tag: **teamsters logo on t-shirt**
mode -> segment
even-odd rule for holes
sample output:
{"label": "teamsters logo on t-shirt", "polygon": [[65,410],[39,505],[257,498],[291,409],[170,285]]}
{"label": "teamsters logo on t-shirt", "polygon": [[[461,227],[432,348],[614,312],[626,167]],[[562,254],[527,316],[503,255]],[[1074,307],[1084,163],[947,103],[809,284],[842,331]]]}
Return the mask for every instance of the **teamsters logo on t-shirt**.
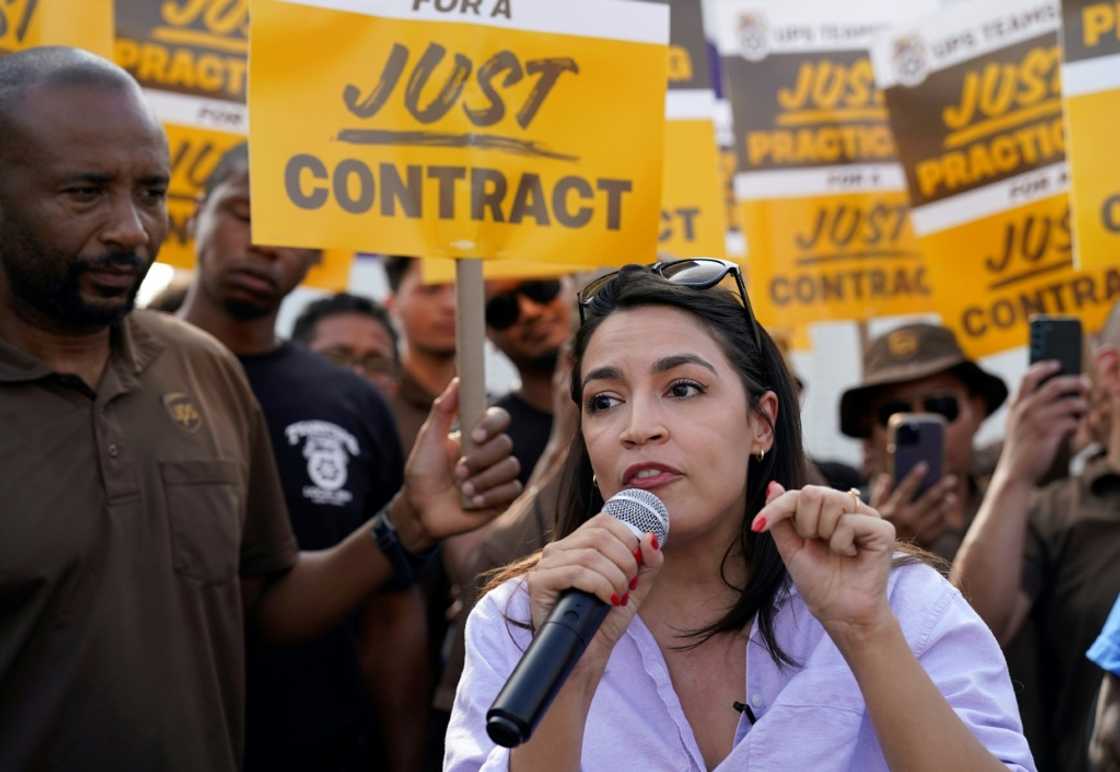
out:
{"label": "teamsters logo on t-shirt", "polygon": [[359,444],[352,435],[335,424],[323,421],[302,421],[288,426],[285,431],[290,445],[296,445],[303,441],[303,454],[308,461],[307,471],[312,484],[303,487],[304,496],[315,503],[342,506],[350,502],[354,496],[344,488],[348,478],[348,464],[351,456],[359,455]]}

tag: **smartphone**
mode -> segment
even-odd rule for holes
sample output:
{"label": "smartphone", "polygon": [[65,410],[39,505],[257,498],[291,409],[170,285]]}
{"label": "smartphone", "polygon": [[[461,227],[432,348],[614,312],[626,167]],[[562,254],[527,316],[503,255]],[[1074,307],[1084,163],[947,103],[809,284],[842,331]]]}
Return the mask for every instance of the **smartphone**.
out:
{"label": "smartphone", "polygon": [[1055,360],[1060,362],[1062,368],[1058,375],[1077,375],[1081,373],[1082,365],[1082,327],[1080,319],[1074,316],[1037,314],[1030,317],[1029,361],[1032,365],[1040,361]]}
{"label": "smartphone", "polygon": [[918,498],[942,478],[944,463],[946,420],[941,415],[920,413],[899,413],[891,416],[888,426],[888,451],[893,487],[897,487],[918,464],[924,462],[927,467],[927,473],[920,483],[914,499]]}

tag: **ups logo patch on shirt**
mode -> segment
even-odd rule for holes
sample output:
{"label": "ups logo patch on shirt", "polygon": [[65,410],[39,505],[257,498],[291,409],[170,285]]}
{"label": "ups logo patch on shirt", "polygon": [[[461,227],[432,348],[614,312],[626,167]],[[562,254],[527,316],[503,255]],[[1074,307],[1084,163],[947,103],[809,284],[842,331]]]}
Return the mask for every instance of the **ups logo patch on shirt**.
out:
{"label": "ups logo patch on shirt", "polygon": [[162,400],[170,418],[178,427],[189,433],[195,433],[201,425],[201,414],[189,396],[178,392],[164,394]]}

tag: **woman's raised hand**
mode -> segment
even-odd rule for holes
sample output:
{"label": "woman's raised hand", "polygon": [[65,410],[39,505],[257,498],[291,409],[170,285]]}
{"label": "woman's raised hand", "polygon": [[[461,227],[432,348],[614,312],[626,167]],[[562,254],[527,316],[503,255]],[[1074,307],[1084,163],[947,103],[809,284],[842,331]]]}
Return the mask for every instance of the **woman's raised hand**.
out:
{"label": "woman's raised hand", "polygon": [[842,492],[819,486],[807,486],[799,490],[786,491],[778,482],[771,482],[767,490],[767,502],[752,523],[752,531],[770,532],[793,581],[806,605],[833,638],[872,630],[894,618],[887,601],[886,590],[895,542],[895,528],[875,510],[862,502],[854,492]]}
{"label": "woman's raised hand", "polygon": [[540,630],[562,592],[571,588],[582,590],[613,606],[579,663],[579,667],[604,666],[614,645],[624,632],[651,587],[664,559],[654,534],[646,534],[640,539],[617,519],[606,514],[599,514],[585,523],[569,536],[544,546],[539,563],[526,575],[534,630]]}

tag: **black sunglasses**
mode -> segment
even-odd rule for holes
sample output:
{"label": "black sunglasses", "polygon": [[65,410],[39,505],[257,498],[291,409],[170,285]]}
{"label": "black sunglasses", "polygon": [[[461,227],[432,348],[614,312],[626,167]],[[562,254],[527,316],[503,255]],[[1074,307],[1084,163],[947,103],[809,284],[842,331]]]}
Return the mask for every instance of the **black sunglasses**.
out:
{"label": "black sunglasses", "polygon": [[[758,324],[753,312],[743,279],[741,267],[737,263],[715,258],[689,258],[654,263],[646,267],[649,271],[669,282],[699,290],[710,289],[719,285],[730,276],[734,278],[747,318],[755,345],[761,349],[761,338]],[[579,292],[577,299],[581,323],[586,322],[586,316],[600,291],[625,270],[634,270],[636,266],[608,273],[592,281]]]}
{"label": "black sunglasses", "polygon": [[551,303],[561,293],[562,285],[559,280],[536,280],[523,282],[508,292],[496,295],[486,302],[485,317],[487,325],[496,330],[506,330],[518,321],[520,314],[519,296],[523,296],[540,305]]}
{"label": "black sunglasses", "polygon": [[877,419],[880,425],[885,428],[888,426],[891,416],[898,413],[905,413],[922,412],[935,414],[944,417],[947,423],[952,423],[960,416],[960,405],[957,397],[953,395],[941,395],[939,396],[927,396],[920,400],[920,407],[911,402],[903,400],[893,400],[878,407],[876,414]]}

